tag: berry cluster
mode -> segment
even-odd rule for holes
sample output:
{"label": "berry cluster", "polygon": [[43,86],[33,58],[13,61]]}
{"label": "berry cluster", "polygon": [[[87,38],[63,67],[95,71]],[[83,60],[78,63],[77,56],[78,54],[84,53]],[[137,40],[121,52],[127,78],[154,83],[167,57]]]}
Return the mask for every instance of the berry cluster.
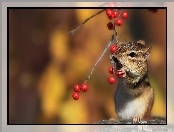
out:
{"label": "berry cluster", "polygon": [[[80,91],[87,92],[88,88],[88,85],[86,83],[91,76],[96,66],[100,61],[103,56],[108,48],[110,47],[110,51],[112,54],[112,56],[115,52],[116,54],[117,48],[116,44],[118,43],[118,38],[116,30],[116,26],[121,26],[122,24],[122,19],[127,19],[126,18],[128,17],[128,13],[122,10],[116,9],[117,10],[111,9],[103,9],[89,18],[88,18],[80,25],[75,29],[67,33],[73,35],[82,25],[95,16],[105,11],[107,16],[109,20],[113,20],[113,22],[109,22],[107,25],[108,29],[110,30],[114,30],[115,32],[113,34],[110,42],[106,48],[103,52],[102,54],[94,65],[91,71],[91,72],[85,81],[81,86],[77,84],[75,85],[74,86],[74,94],[73,92],[72,96],[74,100],[78,100],[80,96]],[[120,78],[123,77],[123,74],[121,70],[117,70],[116,72],[116,65],[117,64],[113,63],[113,67],[112,65],[108,70],[110,74],[113,74],[108,78],[108,82],[111,84],[114,84],[116,81],[115,75],[116,76]],[[114,40],[114,36],[116,36],[116,39],[114,43]],[[121,20],[120,15],[122,18]]]}
{"label": "berry cluster", "polygon": [[[116,67],[110,66],[108,70],[109,73],[112,74],[108,79],[108,81],[110,84],[114,84],[116,81],[115,75],[120,78],[123,77],[123,72],[122,74],[121,70],[117,70],[115,73]],[[114,44],[110,46],[110,51],[113,55],[117,50],[117,46]]]}
{"label": "berry cluster", "polygon": [[107,14],[108,19],[113,20],[115,17],[116,21],[115,19],[114,23],[110,22],[107,24],[107,26],[109,30],[112,30],[116,27],[114,27],[116,23],[117,26],[121,26],[122,24],[122,19],[120,17],[121,15],[123,19],[126,19],[128,17],[128,13],[124,11],[123,13],[121,9],[120,14],[118,10],[114,11],[116,10],[108,9],[104,10],[106,11],[106,16]]}
{"label": "berry cluster", "polygon": [[113,75],[108,78],[108,82],[111,84],[114,84],[116,82],[116,78],[114,77],[115,75],[119,78],[122,78],[123,76],[123,74],[121,70],[117,70],[115,74],[114,69],[111,65],[111,67],[109,67],[108,72]]}
{"label": "berry cluster", "polygon": [[[121,12],[124,10],[121,10],[120,12],[117,10],[109,9],[104,10],[106,11],[106,14],[109,20],[113,20],[114,18],[114,22],[109,22],[107,25],[108,29],[111,30],[115,30],[115,25],[120,26],[122,25],[122,18],[121,20],[120,16],[124,19],[126,19],[128,17],[128,13],[124,11],[125,12]],[[119,70],[116,71],[116,66],[113,67],[112,65],[108,70],[110,74],[113,74],[108,78],[108,82],[111,84],[114,84],[116,81],[115,75],[120,78],[124,76],[123,75],[121,71]],[[117,48],[116,43],[110,46],[110,51],[113,55],[117,50]]]}
{"label": "berry cluster", "polygon": [[81,85],[83,86],[77,85],[79,84],[74,85],[74,94],[73,92],[72,96],[74,100],[78,100],[80,96],[79,92],[80,94],[80,91],[87,92],[88,88],[88,85],[84,83],[84,84]]}

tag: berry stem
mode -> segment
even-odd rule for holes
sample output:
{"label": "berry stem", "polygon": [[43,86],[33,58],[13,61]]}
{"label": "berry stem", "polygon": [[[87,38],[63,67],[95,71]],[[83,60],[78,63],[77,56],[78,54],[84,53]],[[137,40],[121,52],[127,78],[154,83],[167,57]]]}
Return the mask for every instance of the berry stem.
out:
{"label": "berry stem", "polygon": [[94,65],[89,75],[85,81],[84,83],[86,83],[91,76],[96,66],[100,61],[104,55],[107,50],[114,40],[114,35],[112,35],[112,37],[109,43],[101,55],[97,61]]}
{"label": "berry stem", "polygon": [[99,14],[103,12],[104,11],[106,10],[104,9],[100,11],[88,18],[75,29],[70,31],[71,32],[66,33],[68,34],[72,34],[72,35],[84,24],[89,20]]}
{"label": "berry stem", "polygon": [[[120,17],[123,10],[122,8],[121,11],[120,11],[118,16],[116,16],[118,17],[114,19],[114,27],[113,34],[115,34],[114,40],[115,44],[118,43],[118,35],[116,29],[116,23],[115,23],[118,18]],[[118,11],[117,9],[116,11]]]}
{"label": "berry stem", "polygon": [[[118,17],[114,19],[114,31],[113,29],[114,43],[117,44],[118,42],[118,34],[116,28],[116,23],[115,25],[116,20],[120,17],[123,10],[123,8],[119,13]],[[113,75],[115,75],[116,71],[116,64],[113,59],[111,55],[110,58],[110,59],[113,66]]]}

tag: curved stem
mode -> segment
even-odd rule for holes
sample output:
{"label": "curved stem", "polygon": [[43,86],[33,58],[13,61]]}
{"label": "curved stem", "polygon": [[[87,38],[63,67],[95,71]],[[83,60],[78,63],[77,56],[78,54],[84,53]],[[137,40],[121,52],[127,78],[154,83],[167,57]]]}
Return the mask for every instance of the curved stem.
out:
{"label": "curved stem", "polygon": [[86,83],[91,76],[96,66],[100,61],[104,55],[108,48],[112,43],[114,39],[114,35],[112,35],[112,37],[109,43],[101,55],[97,61],[94,65],[88,77],[87,78],[84,83]]}
{"label": "curved stem", "polygon": [[106,10],[104,9],[100,11],[88,18],[75,29],[70,31],[71,32],[66,33],[68,34],[72,34],[72,35],[84,24],[92,18],[101,13]]}

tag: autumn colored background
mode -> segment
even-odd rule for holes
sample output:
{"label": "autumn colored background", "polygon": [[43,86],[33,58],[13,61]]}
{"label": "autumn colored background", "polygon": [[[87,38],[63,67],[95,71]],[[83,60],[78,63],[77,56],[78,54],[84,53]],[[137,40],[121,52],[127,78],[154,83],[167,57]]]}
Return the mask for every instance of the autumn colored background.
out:
{"label": "autumn colored background", "polygon": [[[76,101],[72,99],[73,87],[76,83],[82,84],[89,74],[93,66],[107,45],[112,35],[112,31],[108,30],[106,25],[110,21],[104,12],[92,19],[84,25],[73,35],[68,35],[67,32],[75,28],[87,18],[100,10],[98,9],[10,9],[9,12],[9,88],[9,124],[66,124],[93,123],[104,119],[117,118],[114,109],[113,95],[116,89],[116,84],[112,85],[108,83],[107,79],[109,76],[108,69],[111,64],[109,58],[110,53],[109,49],[95,69],[93,75],[88,81],[89,89],[87,93],[80,93],[80,99]],[[123,25],[117,28],[119,37],[119,41],[135,41],[142,39],[146,41],[146,45],[152,48],[149,64],[149,74],[150,82],[155,91],[155,102],[152,113],[154,115],[166,117],[166,30],[166,10],[164,9],[153,10],[143,9],[124,9],[128,12],[129,17],[123,21]]]}

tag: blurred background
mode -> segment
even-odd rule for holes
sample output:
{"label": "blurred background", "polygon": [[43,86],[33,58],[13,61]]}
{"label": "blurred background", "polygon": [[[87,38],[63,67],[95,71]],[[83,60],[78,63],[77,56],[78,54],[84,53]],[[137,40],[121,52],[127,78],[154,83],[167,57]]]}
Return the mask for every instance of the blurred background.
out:
{"label": "blurred background", "polygon": [[[91,71],[92,68],[108,44],[112,35],[112,31],[108,30],[107,25],[110,21],[104,12],[98,15],[89,21],[84,25],[73,35],[67,34],[70,30],[74,29],[79,25],[87,18],[101,10],[99,9],[10,9],[9,12],[9,120],[8,118],[10,124],[73,124],[71,123],[79,124],[83,123],[85,124],[97,122],[104,119],[117,118],[115,111],[113,98],[116,88],[116,84],[110,85],[107,80],[109,76],[108,69],[111,64],[109,59],[110,51],[108,50],[95,69],[92,76],[88,81],[89,89],[87,93],[80,93],[80,98],[76,101],[72,99],[73,87],[76,84],[82,84]],[[117,28],[119,39],[119,41],[135,41],[142,39],[146,41],[146,46],[152,48],[149,64],[149,76],[150,82],[155,91],[155,101],[152,113],[152,115],[166,117],[166,10],[164,9],[153,10],[143,9],[125,9],[128,13],[128,18],[123,21],[123,25]]]}

